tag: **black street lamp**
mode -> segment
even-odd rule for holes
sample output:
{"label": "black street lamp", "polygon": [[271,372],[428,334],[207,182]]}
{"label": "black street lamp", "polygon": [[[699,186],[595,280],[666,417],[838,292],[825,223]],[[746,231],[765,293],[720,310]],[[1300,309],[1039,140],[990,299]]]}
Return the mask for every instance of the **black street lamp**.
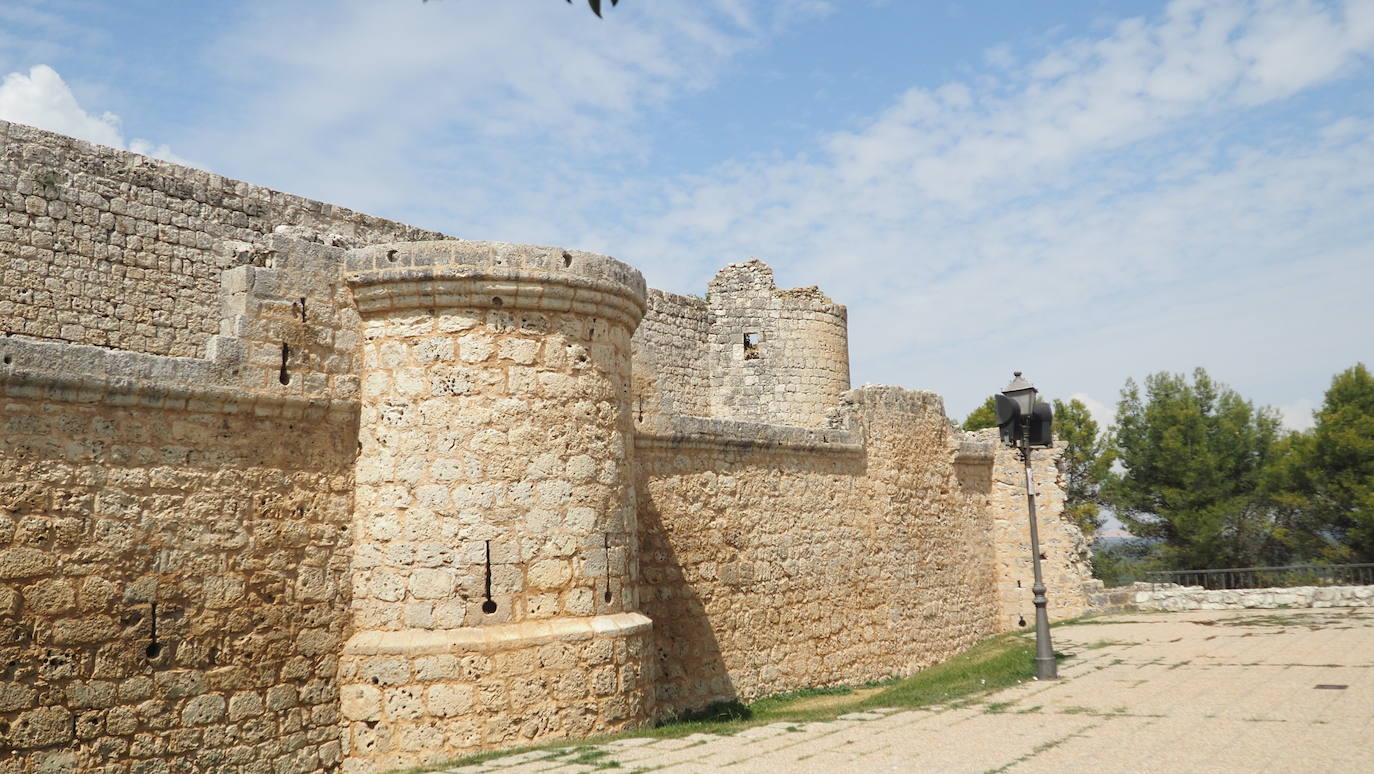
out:
{"label": "black street lamp", "polygon": [[1035,401],[1037,390],[1016,371],[1012,381],[996,399],[998,422],[1003,440],[1017,449],[1024,463],[1030,531],[1033,572],[1032,592],[1035,609],[1036,653],[1034,658],[1036,678],[1040,680],[1056,679],[1058,675],[1049,628],[1046,591],[1042,576],[1034,484],[1031,463],[1031,448],[1047,448],[1052,445],[1051,434],[1052,413],[1049,404]]}

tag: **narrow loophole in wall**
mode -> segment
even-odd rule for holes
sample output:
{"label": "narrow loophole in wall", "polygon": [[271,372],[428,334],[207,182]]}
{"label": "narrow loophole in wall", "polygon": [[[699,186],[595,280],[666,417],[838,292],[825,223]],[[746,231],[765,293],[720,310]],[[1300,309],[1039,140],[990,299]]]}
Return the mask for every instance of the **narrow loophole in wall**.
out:
{"label": "narrow loophole in wall", "polygon": [[609,538],[608,533],[603,533],[603,543],[604,557],[606,568],[606,584],[603,599],[605,603],[609,603],[613,600],[613,595],[610,588],[610,569]]}
{"label": "narrow loophole in wall", "polygon": [[3,364],[8,365],[13,362],[12,358],[9,354],[5,354],[2,359],[3,360]]}
{"label": "narrow loophole in wall", "polygon": [[300,297],[299,304],[299,311],[301,322],[303,323],[307,322],[306,297]]}
{"label": "narrow loophole in wall", "polygon": [[485,541],[485,600],[480,607],[484,613],[489,614],[496,612],[498,606],[492,597],[492,580],[491,557],[491,540]]}
{"label": "narrow loophole in wall", "polygon": [[761,334],[754,332],[747,332],[743,334],[743,353],[744,359],[759,359],[759,344],[761,340]]}
{"label": "narrow loophole in wall", "polygon": [[149,608],[149,618],[150,622],[149,639],[149,643],[145,648],[145,657],[150,660],[156,659],[162,654],[163,646],[158,640],[157,623],[157,602],[151,602]]}
{"label": "narrow loophole in wall", "polygon": [[290,346],[283,341],[281,349],[281,363],[279,375],[279,381],[282,385],[286,385],[290,383],[291,379],[288,369],[288,362],[290,354]]}

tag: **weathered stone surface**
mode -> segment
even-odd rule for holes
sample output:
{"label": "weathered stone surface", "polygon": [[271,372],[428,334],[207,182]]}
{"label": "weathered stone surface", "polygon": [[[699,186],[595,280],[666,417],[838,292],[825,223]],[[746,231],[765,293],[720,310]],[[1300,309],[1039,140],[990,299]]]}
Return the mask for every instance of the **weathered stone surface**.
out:
{"label": "weathered stone surface", "polygon": [[0,579],[10,579],[27,578],[42,575],[52,570],[56,563],[55,557],[49,553],[38,549],[22,547],[0,549]]}
{"label": "weathered stone surface", "polygon": [[33,709],[19,713],[9,726],[7,736],[9,744],[15,749],[38,748],[51,746],[68,742],[73,736],[71,724],[72,714],[65,708],[58,706],[47,706]]}
{"label": "weathered stone surface", "polygon": [[[849,389],[845,310],[815,289],[778,290],[761,262],[728,265],[703,301],[646,289],[637,270],[605,256],[557,248],[438,239],[438,234],[0,121],[0,402],[0,621],[12,670],[0,684],[0,765],[24,770],[372,772],[485,749],[620,728],[715,701],[907,673],[1005,627],[1025,598],[1024,504],[1003,459],[982,441],[951,429],[938,396],[892,388]],[[1059,497],[1047,456],[1037,469],[1053,612],[1075,604],[1062,586],[1082,572],[1081,540],[1057,520]],[[1339,604],[1345,597],[1323,591],[1312,604]]]}
{"label": "weathered stone surface", "polygon": [[1085,584],[1088,598],[1093,610],[1102,612],[1122,610],[1167,611],[1285,608],[1374,607],[1374,586],[1311,586],[1299,587],[1211,590],[1198,586],[1181,586],[1176,584],[1139,582],[1122,588],[1103,589],[1099,580]]}

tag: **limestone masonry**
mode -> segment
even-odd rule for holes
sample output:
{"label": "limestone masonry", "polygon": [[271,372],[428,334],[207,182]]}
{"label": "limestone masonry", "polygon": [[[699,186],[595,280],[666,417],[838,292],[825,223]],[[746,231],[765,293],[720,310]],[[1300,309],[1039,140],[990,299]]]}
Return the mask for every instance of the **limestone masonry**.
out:
{"label": "limestone masonry", "polygon": [[[646,288],[639,271],[610,258],[574,250],[462,240],[3,121],[0,128],[0,674],[0,773],[381,772],[489,749],[632,727],[721,701],[906,675],[1031,617],[1028,530],[1020,465],[990,434],[957,431],[931,392],[849,384],[846,310],[815,288],[778,290],[768,267],[757,260],[725,266],[700,300]],[[1038,452],[1036,468],[1052,615],[1067,617],[1085,609],[1086,543],[1062,512],[1052,452]]]}

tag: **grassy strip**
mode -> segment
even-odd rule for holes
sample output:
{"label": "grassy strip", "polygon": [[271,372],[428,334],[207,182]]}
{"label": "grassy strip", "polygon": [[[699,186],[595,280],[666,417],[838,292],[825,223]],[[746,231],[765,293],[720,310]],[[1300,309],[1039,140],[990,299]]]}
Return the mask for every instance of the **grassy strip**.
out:
{"label": "grassy strip", "polygon": [[921,707],[948,702],[1021,683],[1034,675],[1033,661],[1034,647],[1032,642],[1018,635],[1009,634],[990,639],[951,659],[921,671],[911,677],[896,682],[880,693],[865,700],[861,706],[865,708],[888,707]]}
{"label": "grassy strip", "polygon": [[473,765],[497,758],[534,750],[558,749],[585,755],[592,746],[620,738],[675,738],[696,734],[731,735],[755,726],[781,722],[804,723],[832,720],[839,715],[878,708],[917,708],[963,700],[1029,680],[1033,675],[1033,643],[1018,634],[1007,634],[988,639],[959,655],[921,671],[911,677],[879,683],[857,689],[841,687],[804,690],[763,698],[747,705],[737,702],[720,703],[651,728],[577,741],[563,740],[543,745],[474,754],[443,765],[410,770],[416,772]]}

